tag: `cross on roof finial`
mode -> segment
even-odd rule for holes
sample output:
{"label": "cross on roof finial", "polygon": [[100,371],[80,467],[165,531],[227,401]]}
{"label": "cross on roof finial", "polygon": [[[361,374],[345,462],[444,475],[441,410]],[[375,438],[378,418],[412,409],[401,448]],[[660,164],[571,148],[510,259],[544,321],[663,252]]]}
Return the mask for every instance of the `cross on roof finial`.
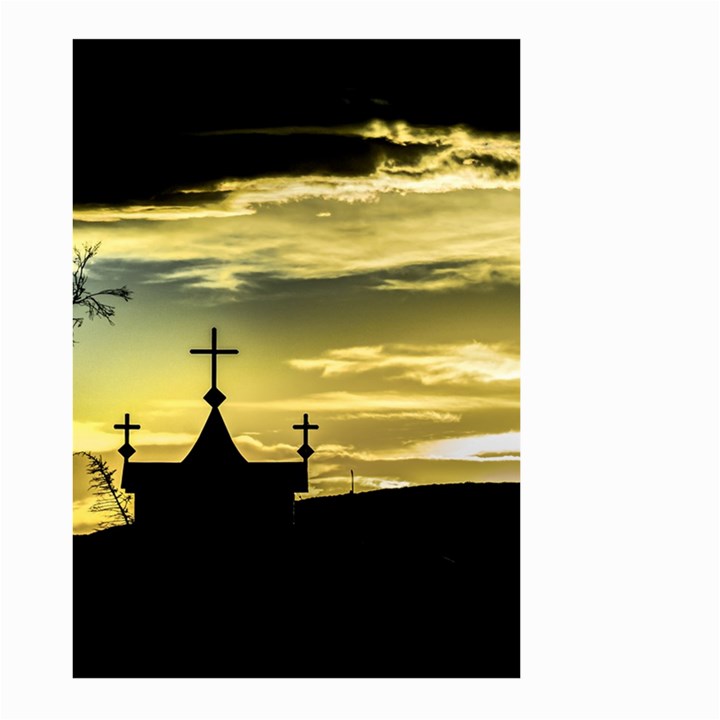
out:
{"label": "cross on roof finial", "polygon": [[217,356],[223,354],[239,354],[239,349],[217,349],[217,329],[213,327],[211,335],[212,343],[210,349],[190,349],[191,354],[211,354],[211,388],[203,398],[213,407],[218,407],[226,398],[224,394],[217,388]]}
{"label": "cross on roof finial", "polygon": [[131,429],[139,429],[142,427],[138,424],[130,424],[130,414],[125,412],[125,420],[123,424],[114,424],[114,429],[124,429],[124,444],[118,451],[127,461],[136,451],[129,443]]}
{"label": "cross on roof finial", "polygon": [[315,424],[309,424],[307,412],[303,416],[303,424],[299,424],[293,425],[293,429],[303,430],[303,444],[297,451],[306,462],[310,456],[315,452],[308,444],[308,430],[313,429],[319,429],[319,425]]}

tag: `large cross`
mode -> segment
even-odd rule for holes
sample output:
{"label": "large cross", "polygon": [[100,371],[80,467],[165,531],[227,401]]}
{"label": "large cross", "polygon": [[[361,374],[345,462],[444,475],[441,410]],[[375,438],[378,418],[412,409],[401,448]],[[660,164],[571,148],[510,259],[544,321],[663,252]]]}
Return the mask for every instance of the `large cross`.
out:
{"label": "large cross", "polygon": [[224,354],[239,354],[239,349],[217,349],[217,330],[213,326],[212,331],[212,345],[210,349],[190,349],[190,354],[209,354],[212,356],[211,361],[211,371],[212,385],[211,390],[217,389],[217,356]]}
{"label": "large cross", "polygon": [[315,429],[319,429],[319,425],[315,424],[309,424],[308,415],[306,412],[303,416],[303,424],[299,424],[293,425],[293,429],[303,430],[303,444],[297,452],[303,457],[305,461],[315,452],[308,444],[308,430]]}
{"label": "large cross", "polygon": [[130,430],[142,428],[139,424],[130,424],[130,414],[126,412],[124,416],[125,420],[123,424],[115,424],[113,429],[120,429],[124,430],[124,445],[119,450],[120,454],[124,456],[127,460],[135,451],[130,444]]}
{"label": "large cross", "polygon": [[124,442],[129,445],[130,434],[130,430],[137,429],[141,429],[141,426],[138,424],[130,424],[130,413],[125,413],[124,417],[125,419],[124,424],[115,424],[113,429],[120,429],[124,430]]}

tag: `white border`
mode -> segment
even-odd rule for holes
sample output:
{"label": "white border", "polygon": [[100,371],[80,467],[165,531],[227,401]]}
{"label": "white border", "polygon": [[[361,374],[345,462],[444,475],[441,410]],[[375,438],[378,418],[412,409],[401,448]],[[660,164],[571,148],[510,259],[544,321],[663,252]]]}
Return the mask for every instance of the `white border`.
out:
{"label": "white border", "polygon": [[[219,3],[18,2],[2,5],[3,203],[2,709],[4,718],[409,718],[706,718],[718,716],[718,113],[718,9],[716,3],[518,3]],[[522,39],[523,232],[522,237],[523,626],[522,679],[513,681],[72,681],[70,659],[70,505],[70,309],[65,307],[70,237],[71,38],[77,37],[520,37]],[[495,68],[457,68],[467,75],[467,93],[482,92],[482,77]],[[92,599],[112,607],[112,598]]]}

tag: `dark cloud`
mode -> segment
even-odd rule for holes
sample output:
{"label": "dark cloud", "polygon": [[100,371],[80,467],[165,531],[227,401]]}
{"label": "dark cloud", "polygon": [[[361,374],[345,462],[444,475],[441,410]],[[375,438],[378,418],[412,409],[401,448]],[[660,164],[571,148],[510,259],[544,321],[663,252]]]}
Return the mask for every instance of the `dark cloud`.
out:
{"label": "dark cloud", "polygon": [[478,165],[492,167],[496,174],[500,176],[506,175],[513,173],[518,172],[519,168],[519,164],[516,160],[499,158],[489,154],[471,154],[465,157],[454,156],[458,164],[468,160]]}
{"label": "dark cloud", "polygon": [[[77,152],[75,160],[75,204],[80,205],[109,205],[127,203],[187,204],[222,200],[226,193],[211,192],[186,194],[177,192],[182,189],[200,188],[223,179],[246,179],[259,177],[313,175],[363,176],[372,173],[382,164],[398,165],[408,169],[417,166],[423,158],[440,152],[438,146],[429,144],[399,145],[382,138],[373,138],[304,134],[299,131],[291,135],[237,134],[207,135],[184,134],[171,137],[142,136],[135,139],[135,149],[124,148],[122,139],[107,138],[107,152],[93,153]],[[144,148],[146,159],[140,163],[138,148]],[[85,184],[83,178],[93,179]]]}
{"label": "dark cloud", "polygon": [[482,459],[502,458],[515,457],[520,458],[520,452],[514,451],[499,451],[497,452],[485,452],[475,453],[473,457],[484,458]]}
{"label": "dark cloud", "polygon": [[[82,41],[74,43],[74,190],[76,203],[120,203],[156,197],[179,187],[196,186],[225,177],[248,177],[289,172],[368,173],[376,166],[379,156],[397,154],[398,163],[412,163],[412,151],[348,137],[263,138],[259,136],[199,137],[193,133],[233,129],[290,126],[341,126],[375,119],[436,126],[463,125],[482,131],[515,132],[519,130],[519,41],[262,41]],[[482,74],[482,93],[468,92],[468,78]]]}
{"label": "dark cloud", "polygon": [[156,196],[152,200],[153,204],[160,207],[164,205],[173,206],[195,206],[203,204],[207,205],[221,202],[227,198],[231,193],[227,191],[196,191],[190,192],[170,191],[164,194]]}
{"label": "dark cloud", "polygon": [[[237,299],[240,294],[229,290],[210,287],[203,281],[224,265],[224,261],[215,258],[184,260],[163,260],[143,261],[100,258],[91,268],[89,274],[89,287],[91,291],[107,287],[113,287],[125,285],[133,291],[133,301],[121,309],[132,314],[150,302],[158,303],[163,307],[180,304],[187,308],[191,307],[198,311],[221,302]],[[247,282],[247,277],[238,275],[238,285],[242,282]]]}
{"label": "dark cloud", "polygon": [[141,284],[158,281],[161,279],[208,267],[213,267],[220,261],[212,258],[185,260],[149,260],[145,261],[117,259],[118,258],[104,259],[100,257],[92,266],[91,274],[95,282],[99,284],[107,283],[115,278],[131,278],[134,284]]}
{"label": "dark cloud", "polygon": [[[438,272],[459,271],[474,266],[476,262],[456,261],[417,264],[325,278],[295,278],[260,270],[245,269],[231,274],[244,286],[234,295],[234,301],[250,303],[287,300],[302,297],[304,303],[316,301],[318,304],[349,301],[348,311],[355,315],[354,309],[361,314],[370,310],[370,298],[386,311],[393,307],[403,307],[385,293],[367,295],[367,291],[381,286],[391,280],[420,281]],[[203,259],[181,260],[150,260],[98,259],[91,268],[91,290],[115,284],[126,284],[135,288],[146,285],[157,285],[156,291],[165,294],[195,292],[205,295],[219,294],[217,289],[198,286],[198,279],[229,263],[221,258],[208,257]],[[450,292],[448,301],[437,295],[414,299],[414,304],[422,305],[428,313],[434,308],[441,314],[452,306],[453,298]],[[484,298],[488,291],[485,287],[471,285],[461,289],[465,296],[477,298],[478,302],[488,302]],[[504,296],[503,305],[516,291],[512,284],[493,288]],[[364,298],[363,305],[356,305],[359,297]]]}
{"label": "dark cloud", "polygon": [[[352,274],[331,278],[290,278],[264,271],[251,271],[247,268],[242,272],[233,273],[239,282],[247,283],[252,293],[240,292],[234,300],[254,302],[259,298],[263,302],[301,297],[305,303],[313,299],[321,301],[331,298],[339,298],[365,296],[367,290],[381,285],[389,279],[420,280],[436,271],[452,269],[461,269],[471,264],[466,262],[440,262],[404,266],[391,269]],[[203,294],[218,292],[207,288],[196,287],[198,277],[226,263],[224,259],[212,257],[188,260],[129,260],[113,258],[105,259],[101,257],[91,266],[91,290],[117,283],[135,286],[158,285],[166,293],[197,291]],[[147,221],[134,221],[139,224]]]}

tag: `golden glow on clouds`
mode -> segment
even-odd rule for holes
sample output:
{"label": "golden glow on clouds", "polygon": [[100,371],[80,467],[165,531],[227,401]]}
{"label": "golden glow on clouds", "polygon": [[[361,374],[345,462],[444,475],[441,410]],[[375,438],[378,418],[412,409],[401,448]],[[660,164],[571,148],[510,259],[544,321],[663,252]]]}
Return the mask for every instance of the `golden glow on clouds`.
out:
{"label": "golden glow on clouds", "polygon": [[360,392],[334,391],[307,394],[301,397],[256,402],[228,401],[222,406],[250,409],[282,410],[293,411],[299,407],[307,407],[319,412],[345,412],[351,416],[358,412],[387,412],[394,413],[398,411],[423,412],[457,412],[500,407],[515,408],[519,407],[519,397],[498,397],[478,395],[446,395],[416,394],[390,391],[384,392]]}
{"label": "golden glow on clouds", "polygon": [[426,421],[434,423],[455,423],[460,422],[462,416],[458,413],[427,411],[405,411],[369,412],[347,413],[345,415],[337,416],[336,419],[352,420],[361,419],[405,420],[409,419],[414,420]]}
{"label": "golden glow on clouds", "polygon": [[487,285],[500,282],[519,284],[519,263],[517,259],[509,255],[493,258],[492,263],[470,263],[462,267],[454,268],[433,268],[424,278],[408,280],[396,278],[386,278],[377,288],[381,290],[400,291],[446,291],[471,286]]}
{"label": "golden glow on clouds", "polygon": [[128,205],[116,207],[97,207],[76,209],[74,213],[74,219],[89,222],[116,222],[121,220],[170,221],[211,218],[228,218],[254,214],[255,210],[250,207],[226,207],[220,203],[212,205],[146,205]]}
{"label": "golden glow on clouds", "polygon": [[486,155],[492,155],[502,160],[520,162],[519,136],[511,134],[482,134],[462,125],[448,127],[414,126],[404,121],[387,121],[375,119],[362,124],[338,126],[297,126],[266,128],[239,129],[198,133],[196,135],[276,135],[280,136],[307,135],[323,135],[385,140],[400,146],[427,145],[434,146],[455,154],[463,161]]}
{"label": "golden glow on clouds", "polygon": [[414,445],[414,452],[421,457],[431,459],[448,459],[482,461],[497,460],[497,457],[482,456],[487,453],[520,453],[520,432],[509,432],[509,433],[476,435],[458,438],[448,438],[418,443]]}
{"label": "golden glow on clouds", "polygon": [[399,145],[430,144],[449,150],[466,159],[485,154],[492,155],[503,160],[520,161],[520,145],[519,136],[515,134],[485,134],[476,132],[465,126],[459,125],[448,127],[414,126],[402,120],[391,122],[373,119],[360,132],[363,137],[389,140]]}
{"label": "golden glow on clouds", "polygon": [[249,435],[242,435],[238,436],[234,436],[233,440],[244,457],[252,462],[261,461],[293,461],[297,460],[297,445],[294,446],[286,443],[277,443],[270,445],[266,445],[258,439]]}
{"label": "golden glow on clouds", "polygon": [[459,437],[452,437],[409,444],[401,450],[360,450],[352,446],[321,444],[318,448],[327,459],[342,458],[370,461],[387,460],[397,461],[414,460],[454,460],[478,462],[519,461],[520,435],[517,431],[498,434],[488,434]]}
{"label": "golden glow on clouds", "polygon": [[427,346],[403,345],[352,347],[327,351],[322,358],[306,359],[294,359],[289,362],[293,367],[303,370],[320,370],[323,377],[328,377],[352,373],[362,373],[383,369],[399,370],[398,378],[415,380],[424,385],[433,385],[443,383],[462,384],[491,382],[495,380],[518,380],[520,370],[518,357],[495,347],[476,342],[468,345],[449,345]]}
{"label": "golden glow on clouds", "polygon": [[[441,196],[385,196],[377,203],[350,206],[338,201],[318,203],[308,200],[264,209],[254,216],[151,223],[85,223],[75,228],[76,243],[102,243],[102,259],[140,262],[184,262],[187,266],[156,271],[156,282],[184,281],[187,285],[235,292],[247,288],[258,275],[301,280],[334,278],[376,273],[375,288],[391,291],[448,291],[471,286],[519,283],[519,193],[462,191]],[[420,265],[432,266],[422,274],[408,274],[407,269]],[[332,216],[316,218],[321,209]]]}
{"label": "golden glow on clouds", "polygon": [[[390,193],[438,194],[462,190],[519,189],[520,146],[518,137],[481,135],[462,127],[444,128],[419,128],[401,122],[391,123],[373,121],[365,126],[338,128],[278,128],[263,130],[229,131],[246,134],[320,134],[354,136],[385,140],[399,146],[427,146],[428,151],[409,163],[388,157],[379,162],[374,172],[361,176],[315,175],[227,179],[204,186],[184,188],[180,191],[190,199],[193,194],[212,192],[229,193],[223,199],[210,203],[171,205],[130,205],[122,207],[92,207],[76,208],[74,218],[88,222],[114,222],[122,220],[181,220],[193,218],[211,218],[234,217],[253,214],[262,206],[317,199],[349,203],[377,201],[380,195]],[[324,212],[317,217],[329,217]]]}
{"label": "golden glow on clouds", "polygon": [[243,271],[241,266],[230,264],[211,264],[206,266],[200,271],[193,269],[174,270],[165,273],[157,280],[160,282],[187,281],[194,287],[218,290],[226,290],[230,289],[237,290],[248,285],[248,282],[238,278],[238,272]]}
{"label": "golden glow on clouds", "polygon": [[[341,391],[314,392],[274,399],[265,399],[253,401],[228,399],[222,406],[223,414],[227,415],[230,409],[244,411],[248,414],[258,411],[292,413],[303,407],[330,415],[336,419],[386,418],[391,419],[405,418],[447,423],[459,419],[458,412],[497,408],[519,408],[518,382],[512,382],[507,394],[497,395],[476,392],[465,394],[439,394],[403,392],[395,390],[381,390],[361,392]],[[158,417],[180,416],[189,411],[203,408],[196,398],[185,401],[157,399],[143,413],[143,417]]]}
{"label": "golden glow on clouds", "polygon": [[[76,209],[73,219],[88,222],[114,222],[125,220],[169,221],[208,218],[230,218],[256,214],[259,207],[309,200],[334,201],[348,203],[376,202],[382,194],[394,193],[439,194],[463,190],[518,190],[519,181],[496,176],[494,171],[483,166],[458,166],[434,168],[434,163],[428,163],[428,167],[412,174],[403,166],[393,165],[382,166],[373,174],[361,176],[337,176],[315,175],[229,180],[222,181],[208,187],[197,188],[194,192],[207,192],[228,193],[223,199],[211,204],[164,205],[148,206],[89,207]],[[191,196],[192,191],[185,191]]]}
{"label": "golden glow on clouds", "polygon": [[[481,461],[516,460],[520,458],[508,456],[520,454],[520,435],[512,433],[489,434],[459,437],[450,437],[410,444],[401,450],[388,449],[362,450],[350,445],[331,443],[319,443],[316,449],[325,464],[341,458],[369,461],[384,460],[432,459]],[[297,459],[297,445],[286,443],[265,444],[257,438],[247,435],[233,436],[234,442],[245,457],[252,461],[291,461]],[[131,441],[138,451],[151,446],[170,446],[176,449],[176,461],[181,460],[197,438],[193,435],[177,433],[157,433],[137,431],[137,435]],[[82,435],[82,423],[75,423],[77,447],[93,448],[93,452],[114,453],[122,442],[122,434],[99,430]],[[322,466],[313,464],[315,470]]]}

